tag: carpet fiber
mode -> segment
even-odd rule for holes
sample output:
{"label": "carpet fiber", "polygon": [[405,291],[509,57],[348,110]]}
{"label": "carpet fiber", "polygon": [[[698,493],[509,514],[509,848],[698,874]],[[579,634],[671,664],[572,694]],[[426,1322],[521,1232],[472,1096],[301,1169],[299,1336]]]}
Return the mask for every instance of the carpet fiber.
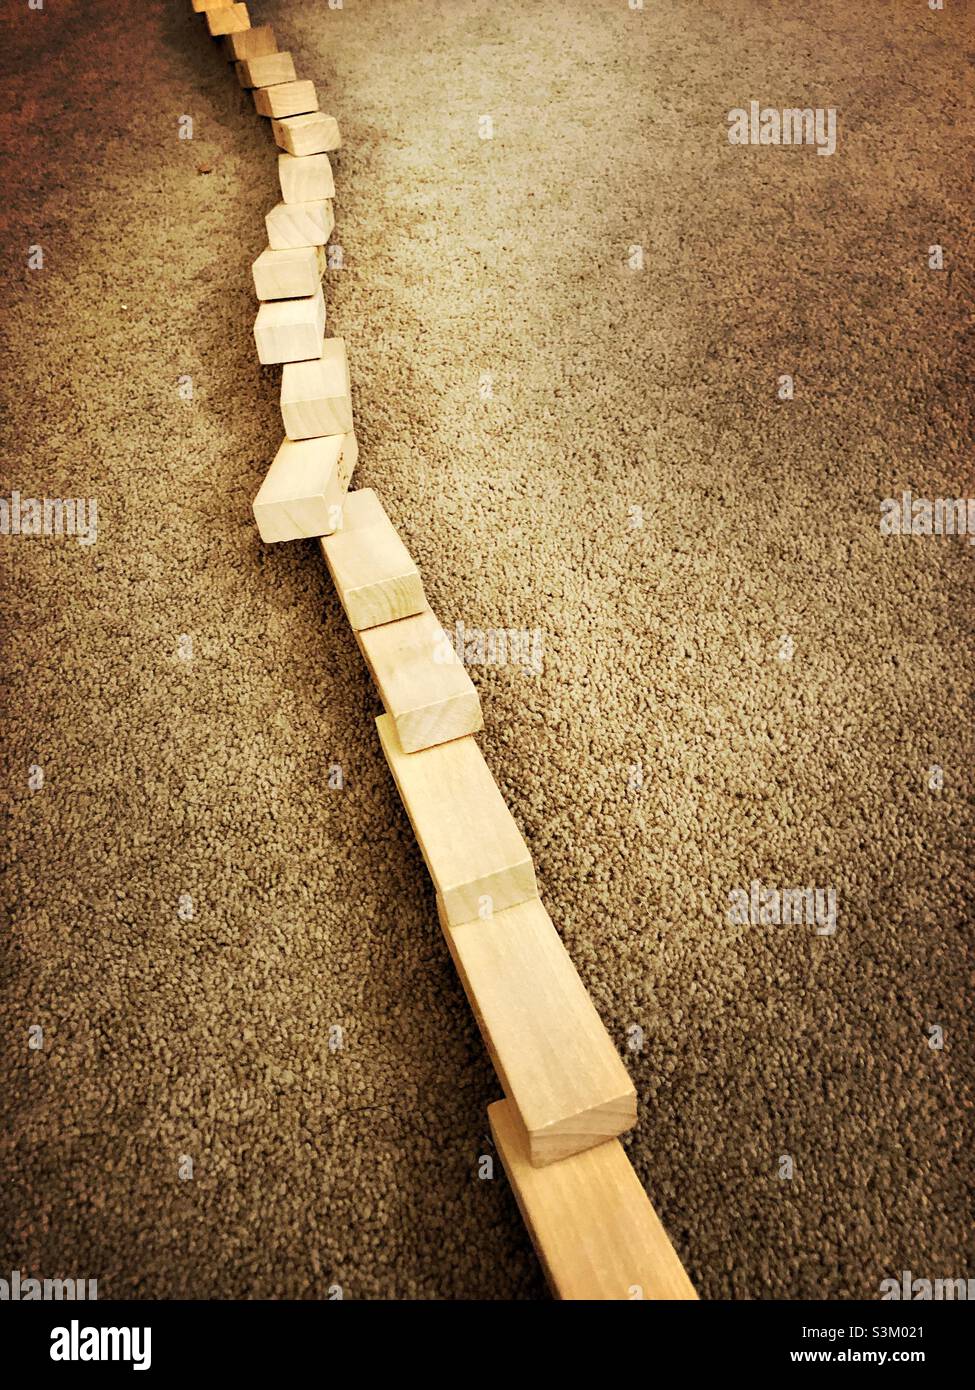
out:
{"label": "carpet fiber", "polygon": [[[526,630],[541,661],[471,666],[487,719],[481,745],[533,853],[544,900],[639,1088],[640,1120],[625,1146],[702,1297],[875,1297],[883,1277],[974,1275],[971,1224],[974,550],[965,538],[881,536],[882,498],[972,496],[971,5],[680,3],[352,0],[341,11],[297,0],[253,0],[342,125],[335,214],[344,264],[325,273],[330,332],[347,338],[361,454],[356,484],[376,487],[421,569],[435,613],[452,630]],[[98,540],[3,535],[4,773],[10,828],[0,1019],[0,1271],[98,1278],[100,1297],[325,1297],[544,1298],[546,1288],[503,1174],[477,1176],[497,1085],[439,932],[431,887],[373,730],[379,703],[313,542],[262,547],[249,505],[281,437],[277,369],[256,364],[250,270],[276,190],[273,140],[188,3],[67,1],[9,14],[2,58],[10,93],[3,156],[4,495],[96,498]],[[729,144],[725,113],[751,102],[837,108],[837,151]],[[836,929],[734,920],[732,893],[754,883],[835,891]]]}

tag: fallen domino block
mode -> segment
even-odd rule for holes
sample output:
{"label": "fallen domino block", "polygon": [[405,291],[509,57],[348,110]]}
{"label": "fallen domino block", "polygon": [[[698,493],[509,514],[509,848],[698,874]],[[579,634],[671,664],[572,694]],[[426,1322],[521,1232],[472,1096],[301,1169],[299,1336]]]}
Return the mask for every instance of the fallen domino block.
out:
{"label": "fallen domino block", "polygon": [[539,895],[533,866],[526,844],[473,737],[467,736],[414,753],[402,750],[391,715],[383,714],[376,721],[383,750],[440,899],[447,922],[454,926],[479,919]]}
{"label": "fallen domino block", "polygon": [[636,1120],[636,1093],[632,1082],[541,900],[536,897],[487,918],[455,927],[442,920],[445,938],[507,1098],[514,1103],[526,1138],[529,1161],[536,1166],[552,1163],[611,1139],[632,1127]]}
{"label": "fallen domino block", "polygon": [[296,442],[284,439],[253,503],[253,512],[262,540],[269,543],[323,536],[334,531],[341,520],[342,502],[357,459],[357,444],[353,433]]}
{"label": "fallen domino block", "polygon": [[260,87],[253,92],[254,106],[259,115],[278,119],[308,113],[313,113],[319,111],[319,101],[314,83],[308,79],[298,81],[283,81],[274,85]]}
{"label": "fallen domino block", "polygon": [[315,294],[302,298],[273,300],[261,304],[255,322],[254,331],[259,360],[262,365],[298,362],[319,357],[322,350],[326,313],[323,291],[320,284]]}
{"label": "fallen domino block", "polygon": [[319,245],[275,250],[267,247],[252,264],[252,272],[257,297],[263,301],[303,297],[314,294],[319,287],[325,264],[325,249]]}
{"label": "fallen domino block", "polygon": [[696,1293],[620,1142],[615,1139],[542,1168],[533,1167],[513,1104],[503,1100],[487,1107],[490,1127],[518,1205],[555,1296],[565,1300],[697,1300]]}
{"label": "fallen domino block", "polygon": [[283,369],[280,401],[285,432],[289,439],[298,440],[350,432],[353,428],[350,377],[344,339],[338,338],[325,338],[318,360],[286,364]]}
{"label": "fallen domino block", "polygon": [[327,155],[323,153],[304,156],[295,156],[282,152],[278,157],[278,171],[283,203],[297,204],[335,198],[335,188],[331,165]]}
{"label": "fallen domino block", "polygon": [[240,85],[245,88],[263,88],[277,83],[287,84],[295,80],[296,75],[293,58],[290,52],[271,51],[265,54],[257,55],[241,61],[237,64],[237,75]]}
{"label": "fallen domino block", "polygon": [[356,632],[423,612],[428,606],[419,572],[373,489],[361,489],[348,494],[344,503],[341,529],[321,541],[323,555],[339,597],[351,625]]}
{"label": "fallen domino block", "polygon": [[246,3],[233,3],[216,8],[210,7],[205,10],[209,31],[213,38],[249,29],[251,24]]}
{"label": "fallen domino block", "polygon": [[465,668],[433,613],[428,609],[419,614],[357,632],[357,640],[404,753],[413,753],[477,732],[485,727],[477,692]]}
{"label": "fallen domino block", "polygon": [[225,35],[223,41],[226,56],[229,61],[236,63],[275,53],[278,49],[272,25],[262,25]]}
{"label": "fallen domino block", "polygon": [[324,246],[334,226],[333,204],[329,199],[303,203],[277,203],[265,217],[268,238],[271,249],[277,250],[309,246]]}
{"label": "fallen domino block", "polygon": [[341,139],[337,122],[335,118],[319,112],[272,120],[272,131],[276,144],[290,154],[298,156],[334,151],[341,146]]}
{"label": "fallen domino block", "polygon": [[191,0],[192,4],[192,8],[194,12],[201,13],[211,9],[228,8],[232,6],[235,0]]}

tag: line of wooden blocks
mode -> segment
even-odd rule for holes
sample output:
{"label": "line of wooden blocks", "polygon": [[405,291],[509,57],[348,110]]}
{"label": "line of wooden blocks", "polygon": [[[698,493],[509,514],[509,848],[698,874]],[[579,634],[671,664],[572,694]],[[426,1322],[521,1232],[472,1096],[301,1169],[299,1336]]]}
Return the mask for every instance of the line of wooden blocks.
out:
{"label": "line of wooden blocks", "polygon": [[272,120],[282,200],[266,215],[268,246],[252,265],[259,306],[254,329],[259,361],[282,365],[281,408],[286,435],[252,504],[257,528],[266,544],[315,537],[386,713],[376,719],[381,745],[432,880],[444,937],[507,1098],[488,1109],[496,1147],[555,1294],[569,1299],[695,1298],[694,1291],[617,1137],[636,1121],[636,1091],[541,899],[529,850],[473,736],[484,727],[480,701],[467,670],[427,602],[419,570],[373,490],[348,491],[358,452],[353,425],[349,368],[344,339],[325,337],[324,248],[334,225],[334,178],[328,155],[341,145],[337,122],[320,111],[315,85],[297,78],[291,53],[278,51],[271,26],[251,27],[246,5],[227,0],[191,0],[223,43],[242,87],[253,92],[256,111]]}

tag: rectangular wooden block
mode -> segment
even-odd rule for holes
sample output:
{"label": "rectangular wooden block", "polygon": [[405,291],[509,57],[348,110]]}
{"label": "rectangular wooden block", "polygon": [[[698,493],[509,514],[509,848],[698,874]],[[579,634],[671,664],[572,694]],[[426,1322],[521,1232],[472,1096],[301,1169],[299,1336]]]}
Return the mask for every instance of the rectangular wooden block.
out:
{"label": "rectangular wooden block", "polygon": [[295,80],[296,75],[293,58],[290,52],[272,51],[266,54],[256,55],[237,64],[237,75],[241,86],[245,88],[262,88],[277,84],[287,84]]}
{"label": "rectangular wooden block", "polygon": [[201,13],[211,9],[228,8],[234,3],[234,0],[191,0],[192,4],[192,8],[194,12]]}
{"label": "rectangular wooden block", "polygon": [[373,489],[361,489],[347,494],[340,529],[322,541],[322,553],[353,631],[359,631],[420,613],[428,607],[419,572]]}
{"label": "rectangular wooden block", "polygon": [[333,531],[340,522],[343,498],[354,468],[358,451],[354,433],[296,442],[284,439],[253,503],[253,511],[262,540],[269,543],[321,536]]}
{"label": "rectangular wooden block", "polygon": [[334,179],[329,158],[325,153],[303,156],[295,156],[282,152],[278,157],[278,171],[283,203],[297,204],[335,198]]}
{"label": "rectangular wooden block", "polygon": [[336,119],[320,112],[272,120],[272,131],[276,144],[288,153],[299,156],[333,151],[341,147],[341,137]]}
{"label": "rectangular wooden block", "polygon": [[286,364],[283,369],[280,401],[286,435],[293,440],[347,433],[352,430],[351,384],[345,344],[342,338],[325,338],[319,360]]}
{"label": "rectangular wooden block", "polygon": [[225,55],[230,62],[237,63],[277,52],[277,44],[272,25],[261,25],[226,35],[223,39]]}
{"label": "rectangular wooden block", "polygon": [[501,1101],[487,1107],[490,1127],[518,1205],[555,1296],[565,1300],[697,1300],[696,1293],[620,1142],[612,1140],[539,1169],[531,1164],[523,1131],[511,1101]]}
{"label": "rectangular wooden block", "polygon": [[210,7],[205,10],[210,35],[216,37],[249,29],[250,23],[248,10],[246,3],[235,3],[217,8]]}
{"label": "rectangular wooden block", "polygon": [[253,92],[255,108],[259,115],[278,119],[318,111],[319,105],[316,89],[312,81],[306,80],[286,81],[273,85],[261,87]]}
{"label": "rectangular wooden block", "polygon": [[334,226],[333,204],[329,199],[305,203],[277,203],[265,217],[268,238],[271,249],[277,250],[308,246],[324,246]]}
{"label": "rectangular wooden block", "polygon": [[551,1163],[616,1137],[636,1122],[636,1090],[542,902],[537,897],[483,919],[455,927],[442,920],[445,938],[507,1098],[514,1103],[526,1135],[530,1161],[537,1166]]}
{"label": "rectangular wooden block", "polygon": [[325,263],[325,249],[319,245],[275,250],[266,248],[253,263],[252,271],[257,297],[263,301],[302,297],[315,294],[320,285]]}
{"label": "rectangular wooden block", "polygon": [[392,718],[402,750],[411,754],[482,730],[483,718],[477,692],[465,668],[433,613],[428,609],[419,614],[357,632],[358,641],[388,715]]}
{"label": "rectangular wooden block", "polygon": [[473,737],[463,737],[419,752],[407,753],[401,747],[392,718],[386,713],[376,720],[382,747],[450,926],[463,924],[537,896],[535,875],[528,849]]}
{"label": "rectangular wooden block", "polygon": [[303,361],[316,358],[321,354],[325,326],[326,312],[323,292],[320,284],[315,294],[301,298],[275,300],[261,304],[255,321],[254,330],[259,360],[263,365]]}

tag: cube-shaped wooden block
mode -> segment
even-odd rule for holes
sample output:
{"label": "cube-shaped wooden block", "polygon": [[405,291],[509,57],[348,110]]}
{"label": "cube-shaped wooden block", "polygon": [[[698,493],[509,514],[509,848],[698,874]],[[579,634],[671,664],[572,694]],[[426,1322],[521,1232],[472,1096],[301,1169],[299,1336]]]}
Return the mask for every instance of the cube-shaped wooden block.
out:
{"label": "cube-shaped wooden block", "polygon": [[314,294],[320,285],[326,253],[321,245],[275,250],[267,247],[251,266],[257,297],[263,301],[304,297]]}
{"label": "cube-shaped wooden block", "polygon": [[319,105],[315,84],[309,80],[297,81],[286,81],[273,85],[261,87],[253,92],[255,108],[259,115],[278,119],[318,111]]}
{"label": "cube-shaped wooden block", "polygon": [[230,8],[235,0],[192,0],[192,8],[194,12],[201,13],[211,9]]}
{"label": "cube-shaped wooden block", "polygon": [[304,361],[320,356],[325,328],[326,312],[323,292],[320,284],[315,294],[308,297],[292,299],[281,299],[261,304],[255,321],[254,330],[259,360],[263,365]]}
{"label": "cube-shaped wooden block", "polygon": [[272,25],[261,25],[224,36],[223,41],[226,56],[228,61],[236,63],[277,52],[277,44]]}
{"label": "cube-shaped wooden block", "polygon": [[350,379],[345,343],[342,338],[325,338],[321,356],[318,360],[287,364],[283,368],[280,400],[285,432],[289,439],[298,440],[350,432],[353,428]]}
{"label": "cube-shaped wooden block", "polygon": [[278,203],[265,217],[268,238],[271,249],[279,250],[307,246],[324,246],[334,226],[333,204],[329,199],[306,203]]}
{"label": "cube-shaped wooden block", "polygon": [[262,88],[277,84],[287,84],[295,80],[295,68],[291,53],[273,51],[266,54],[256,55],[237,64],[237,76],[241,86],[245,88]]}
{"label": "cube-shaped wooden block", "polygon": [[335,188],[331,165],[327,155],[323,153],[304,156],[295,156],[282,152],[278,157],[278,171],[283,203],[290,204],[312,202],[335,198]]}
{"label": "cube-shaped wooden block", "polygon": [[304,155],[334,151],[342,145],[337,119],[319,112],[272,120],[272,132],[277,145],[292,155]]}
{"label": "cube-shaped wooden block", "polygon": [[428,607],[418,569],[373,489],[360,489],[347,495],[343,509],[341,528],[322,541],[322,551],[336,589],[352,628],[357,631],[388,623],[422,612]]}
{"label": "cube-shaped wooden block", "polygon": [[284,440],[253,503],[253,511],[262,540],[270,543],[325,535],[336,529],[341,517],[342,503],[357,457],[357,445],[353,433],[300,441]]}
{"label": "cube-shaped wooden block", "polygon": [[217,8],[209,8],[205,11],[210,35],[216,37],[246,30],[250,28],[250,23],[248,9],[246,3],[235,3]]}

